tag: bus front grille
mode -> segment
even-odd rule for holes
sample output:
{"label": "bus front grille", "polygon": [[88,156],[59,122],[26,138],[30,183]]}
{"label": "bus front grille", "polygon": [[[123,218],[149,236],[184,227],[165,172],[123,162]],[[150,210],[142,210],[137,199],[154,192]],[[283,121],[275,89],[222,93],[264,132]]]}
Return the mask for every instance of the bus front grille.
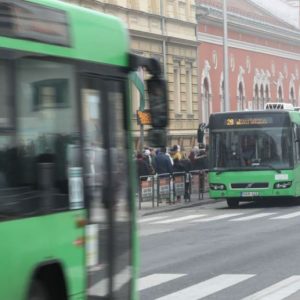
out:
{"label": "bus front grille", "polygon": [[232,189],[251,189],[264,188],[268,188],[269,184],[268,182],[259,182],[257,183],[232,183],[231,186]]}

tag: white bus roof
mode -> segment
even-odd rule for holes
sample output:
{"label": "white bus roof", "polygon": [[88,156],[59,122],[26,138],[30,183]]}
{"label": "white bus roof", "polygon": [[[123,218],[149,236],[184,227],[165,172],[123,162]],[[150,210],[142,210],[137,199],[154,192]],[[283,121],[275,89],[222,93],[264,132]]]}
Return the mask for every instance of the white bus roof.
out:
{"label": "white bus roof", "polygon": [[294,106],[290,103],[282,103],[274,102],[270,102],[265,104],[265,110],[294,110]]}

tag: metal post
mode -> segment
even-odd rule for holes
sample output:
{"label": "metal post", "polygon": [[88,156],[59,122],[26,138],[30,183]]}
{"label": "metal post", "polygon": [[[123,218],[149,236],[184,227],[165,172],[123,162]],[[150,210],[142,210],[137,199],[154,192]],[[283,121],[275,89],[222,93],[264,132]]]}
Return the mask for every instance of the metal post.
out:
{"label": "metal post", "polygon": [[300,0],[299,0],[298,7],[298,26],[300,29]]}
{"label": "metal post", "polygon": [[138,188],[139,200],[139,209],[141,209],[142,195],[142,190],[141,192],[142,186],[141,181],[141,177],[139,177],[138,180],[138,186],[139,184]]}
{"label": "metal post", "polygon": [[224,104],[225,112],[230,111],[230,106],[229,87],[229,81],[228,62],[228,43],[227,45],[228,40],[227,21],[227,0],[223,0],[223,25],[224,29],[223,48],[223,53],[224,65],[223,69],[224,77]]}
{"label": "metal post", "polygon": [[144,125],[141,124],[140,127],[140,152],[142,152],[144,148]]}

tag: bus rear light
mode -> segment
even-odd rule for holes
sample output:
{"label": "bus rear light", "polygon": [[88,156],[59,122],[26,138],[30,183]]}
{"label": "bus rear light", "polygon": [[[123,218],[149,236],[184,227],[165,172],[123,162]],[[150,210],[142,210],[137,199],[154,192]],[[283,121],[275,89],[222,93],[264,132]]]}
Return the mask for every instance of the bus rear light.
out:
{"label": "bus rear light", "polygon": [[226,186],[224,184],[214,183],[210,183],[210,185],[209,185],[211,190],[226,190]]}
{"label": "bus rear light", "polygon": [[76,246],[83,246],[85,244],[85,240],[84,237],[79,237],[81,238],[78,238],[72,243]]}
{"label": "bus rear light", "polygon": [[292,181],[287,181],[283,182],[278,182],[274,184],[274,189],[283,189],[290,188],[292,185]]}

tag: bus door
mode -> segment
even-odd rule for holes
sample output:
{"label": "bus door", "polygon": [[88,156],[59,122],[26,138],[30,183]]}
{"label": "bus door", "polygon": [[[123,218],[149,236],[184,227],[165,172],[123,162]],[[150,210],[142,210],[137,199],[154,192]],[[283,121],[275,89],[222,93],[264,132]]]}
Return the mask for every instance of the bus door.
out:
{"label": "bus door", "polygon": [[83,144],[84,175],[86,204],[88,208],[88,224],[86,230],[86,262],[88,269],[88,291],[89,299],[131,299],[131,234],[131,213],[128,169],[128,151],[126,134],[124,129],[125,91],[125,81],[113,79],[109,80],[101,78],[86,76],[82,78],[81,89]]}

